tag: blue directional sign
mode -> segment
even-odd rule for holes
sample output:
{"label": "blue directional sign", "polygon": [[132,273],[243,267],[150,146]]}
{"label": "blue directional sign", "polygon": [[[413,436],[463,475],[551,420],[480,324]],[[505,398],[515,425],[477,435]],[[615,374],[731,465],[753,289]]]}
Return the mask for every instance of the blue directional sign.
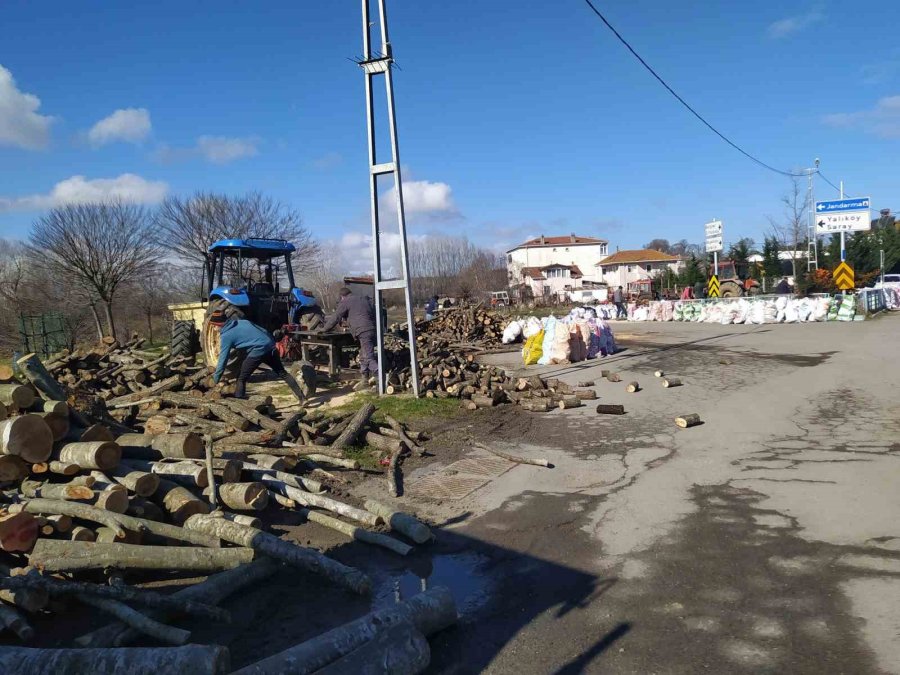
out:
{"label": "blue directional sign", "polygon": [[853,198],[847,199],[816,202],[816,213],[832,213],[846,211],[870,210],[870,198],[866,197],[864,198]]}

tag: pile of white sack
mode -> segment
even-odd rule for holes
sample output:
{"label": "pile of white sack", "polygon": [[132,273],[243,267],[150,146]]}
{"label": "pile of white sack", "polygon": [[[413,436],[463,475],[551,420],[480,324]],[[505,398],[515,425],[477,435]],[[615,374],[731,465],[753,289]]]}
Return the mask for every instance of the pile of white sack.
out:
{"label": "pile of white sack", "polygon": [[628,305],[628,318],[632,321],[683,321],[728,324],[743,324],[786,323],[832,321],[853,321],[857,313],[857,297],[852,295],[830,297],[826,296],[803,298],[790,298],[786,296],[775,298],[743,298],[727,300],[675,301],[656,301],[640,306]]}
{"label": "pile of white sack", "polygon": [[604,318],[598,317],[594,309],[589,307],[574,308],[567,317],[559,318],[551,315],[542,319],[532,316],[527,318],[514,320],[505,328],[502,339],[504,344],[511,344],[524,338],[523,357],[524,365],[566,363],[586,360],[609,355],[618,351],[611,328]]}

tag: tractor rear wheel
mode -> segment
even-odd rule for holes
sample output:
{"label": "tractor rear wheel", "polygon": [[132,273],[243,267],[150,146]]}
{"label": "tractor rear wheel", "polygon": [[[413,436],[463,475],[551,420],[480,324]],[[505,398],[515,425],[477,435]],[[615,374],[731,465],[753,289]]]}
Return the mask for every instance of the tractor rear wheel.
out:
{"label": "tractor rear wheel", "polygon": [[193,357],[197,352],[197,340],[196,329],[193,321],[179,320],[173,321],[170,343],[170,356],[177,357]]}
{"label": "tractor rear wheel", "polygon": [[721,297],[739,297],[743,295],[742,287],[738,283],[731,281],[723,281],[720,285],[720,293]]}
{"label": "tractor rear wheel", "polygon": [[[201,333],[201,346],[206,364],[211,368],[215,368],[219,360],[220,348],[220,342],[219,327],[212,325],[209,320],[212,313],[218,310],[223,311],[228,318],[244,319],[244,313],[238,308],[219,298],[214,298],[208,303]],[[236,349],[229,358],[223,376],[227,379],[236,379],[242,359],[242,354]]]}

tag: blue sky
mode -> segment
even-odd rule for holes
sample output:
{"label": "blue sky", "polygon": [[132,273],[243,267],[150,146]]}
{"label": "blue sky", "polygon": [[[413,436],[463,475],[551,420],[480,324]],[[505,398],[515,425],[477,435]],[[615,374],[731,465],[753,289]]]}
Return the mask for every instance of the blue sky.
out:
{"label": "blue sky", "polygon": [[[365,252],[368,223],[363,77],[349,58],[361,54],[359,1],[237,3],[233,2],[73,3],[5,0],[0,33],[0,237],[22,237],[40,210],[64,201],[119,193],[148,202],[200,189],[236,193],[260,189],[298,208],[316,237],[345,244],[345,261]],[[574,233],[609,238],[613,247],[635,248],[655,237],[701,241],[704,221],[724,219],[726,243],[744,235],[760,239],[788,186],[785,178],[759,168],[724,144],[674,101],[621,46],[580,0],[388,0],[396,71],[396,103],[412,235],[465,234],[478,244],[502,250],[532,235]],[[851,7],[827,2],[734,3],[693,0],[620,0],[596,4],[643,56],[710,121],[763,161],[787,169],[804,167],[820,156],[822,170],[832,181],[845,180],[849,195],[871,194],[874,207],[900,209],[900,44],[892,31],[900,22],[900,3],[862,0]],[[835,191],[818,181],[817,198],[835,198]]]}

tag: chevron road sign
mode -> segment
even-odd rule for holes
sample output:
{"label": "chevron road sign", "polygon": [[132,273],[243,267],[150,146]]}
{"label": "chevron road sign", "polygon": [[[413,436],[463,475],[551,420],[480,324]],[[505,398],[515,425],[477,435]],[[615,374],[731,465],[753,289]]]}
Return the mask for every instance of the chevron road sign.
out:
{"label": "chevron road sign", "polygon": [[720,285],[718,279],[716,275],[712,275],[708,282],[708,297],[720,297]]}
{"label": "chevron road sign", "polygon": [[854,269],[846,262],[841,262],[835,269],[833,273],[833,278],[837,287],[842,290],[849,290],[855,287]]}

